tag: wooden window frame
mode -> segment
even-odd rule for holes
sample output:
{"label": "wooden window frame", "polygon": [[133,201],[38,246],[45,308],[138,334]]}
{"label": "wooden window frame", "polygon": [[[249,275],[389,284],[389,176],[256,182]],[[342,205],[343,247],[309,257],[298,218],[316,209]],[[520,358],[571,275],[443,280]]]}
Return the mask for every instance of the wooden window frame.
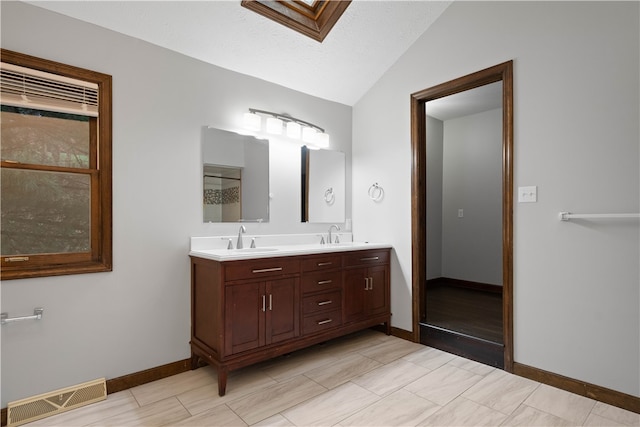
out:
{"label": "wooden window frame", "polygon": [[[97,84],[99,101],[98,110],[98,119],[91,122],[98,130],[91,135],[97,135],[97,141],[90,140],[91,157],[96,160],[89,165],[91,180],[91,253],[38,254],[25,256],[26,261],[12,261],[8,258],[21,258],[17,255],[1,256],[0,276],[2,280],[112,271],[112,77],[109,75],[4,49],[0,49],[0,55],[2,62]],[[2,168],[35,170],[37,167],[22,166],[2,161]]]}
{"label": "wooden window frame", "polygon": [[291,0],[242,0],[241,5],[246,8],[309,37],[319,42],[323,41],[338,20],[349,5],[352,0],[319,0],[310,5],[301,1]]}

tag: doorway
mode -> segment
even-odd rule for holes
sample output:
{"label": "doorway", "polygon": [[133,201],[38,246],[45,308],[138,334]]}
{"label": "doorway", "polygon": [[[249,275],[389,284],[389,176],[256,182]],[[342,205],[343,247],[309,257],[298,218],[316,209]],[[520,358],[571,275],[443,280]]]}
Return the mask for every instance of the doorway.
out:
{"label": "doorway", "polygon": [[[513,312],[512,221],[513,131],[512,60],[487,69],[414,93],[411,97],[412,148],[412,212],[413,332],[415,341],[510,371],[513,364]],[[437,111],[444,100],[468,108],[497,88],[499,106],[478,111],[468,110],[462,114],[466,119],[449,120]],[[462,129],[485,115],[494,119],[494,131],[494,146],[482,145],[484,131]],[[465,227],[483,231],[482,237],[462,234]],[[483,179],[473,174],[475,169],[483,169]],[[484,156],[492,166],[485,166]],[[478,182],[485,179],[494,179],[486,183]]]}

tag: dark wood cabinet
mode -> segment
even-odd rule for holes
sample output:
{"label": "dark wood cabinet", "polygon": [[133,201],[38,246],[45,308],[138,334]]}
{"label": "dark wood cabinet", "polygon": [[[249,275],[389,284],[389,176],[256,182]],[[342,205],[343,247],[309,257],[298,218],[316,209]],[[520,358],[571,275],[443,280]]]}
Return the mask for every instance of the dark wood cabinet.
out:
{"label": "dark wood cabinet", "polygon": [[299,336],[299,278],[288,278],[276,280],[234,284],[225,287],[225,353],[230,355]]}
{"label": "dark wood cabinet", "polygon": [[191,334],[192,368],[196,368],[201,360],[213,365],[218,370],[218,389],[221,396],[226,392],[227,372],[379,324],[386,324],[386,332],[390,334],[390,300],[389,249],[377,249],[306,255],[229,261],[221,261],[191,256],[191,293],[192,321]]}
{"label": "dark wood cabinet", "polygon": [[368,251],[366,252],[356,253],[345,256],[345,265],[343,276],[345,298],[344,317],[344,322],[356,321],[383,313],[389,309],[390,290],[388,285],[389,281],[389,251]]}

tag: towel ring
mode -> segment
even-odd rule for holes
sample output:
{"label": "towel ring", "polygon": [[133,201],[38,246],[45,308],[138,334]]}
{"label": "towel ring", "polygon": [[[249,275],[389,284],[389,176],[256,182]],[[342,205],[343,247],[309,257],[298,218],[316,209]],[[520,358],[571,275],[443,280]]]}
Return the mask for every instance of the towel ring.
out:
{"label": "towel ring", "polygon": [[335,199],[335,194],[332,187],[331,187],[327,189],[324,194],[324,199],[326,203],[330,205],[334,203]]}
{"label": "towel ring", "polygon": [[376,182],[376,183],[372,184],[369,189],[368,192],[369,197],[374,201],[377,202],[383,199],[384,195],[384,191],[382,187]]}

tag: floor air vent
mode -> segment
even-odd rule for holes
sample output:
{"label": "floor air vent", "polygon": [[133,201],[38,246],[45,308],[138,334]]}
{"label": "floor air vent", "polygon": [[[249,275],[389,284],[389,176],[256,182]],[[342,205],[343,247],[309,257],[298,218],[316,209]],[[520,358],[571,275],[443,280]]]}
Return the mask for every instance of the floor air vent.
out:
{"label": "floor air vent", "polygon": [[7,408],[7,427],[17,426],[86,405],[106,399],[106,383],[104,378],[92,381],[24,399],[8,403]]}

